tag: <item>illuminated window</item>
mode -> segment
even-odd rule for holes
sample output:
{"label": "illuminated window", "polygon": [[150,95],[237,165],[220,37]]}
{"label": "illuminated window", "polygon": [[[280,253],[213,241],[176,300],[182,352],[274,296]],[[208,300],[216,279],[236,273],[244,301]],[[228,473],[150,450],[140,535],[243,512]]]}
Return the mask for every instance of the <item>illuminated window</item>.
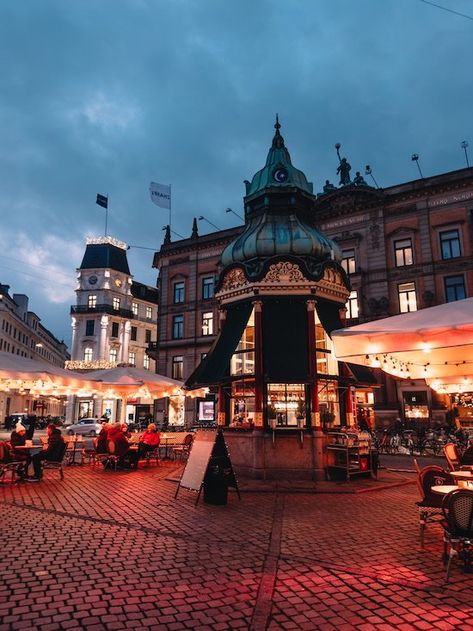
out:
{"label": "illuminated window", "polygon": [[268,409],[268,420],[270,425],[279,426],[293,427],[305,422],[306,415],[305,408],[305,386],[300,384],[268,384],[268,398],[267,403]]}
{"label": "illuminated window", "polygon": [[394,241],[395,261],[396,267],[411,265],[413,264],[413,256],[412,243],[410,238],[402,240]]}
{"label": "illuminated window", "polygon": [[132,313],[136,316],[138,316],[139,312],[139,308],[138,303],[134,302],[132,302]]}
{"label": "illuminated window", "polygon": [[93,349],[89,347],[88,347],[84,349],[84,361],[90,362],[91,360],[92,362],[93,354]]}
{"label": "illuminated window", "polygon": [[136,353],[132,351],[130,351],[128,357],[128,363],[132,365],[133,366],[135,366],[136,362]]}
{"label": "illuminated window", "polygon": [[117,349],[111,349],[110,352],[109,357],[109,361],[113,363],[115,363],[117,360]]}
{"label": "illuminated window", "polygon": [[356,290],[352,290],[350,294],[346,305],[347,309],[346,318],[351,319],[358,318],[359,314],[358,299],[358,295]]}
{"label": "illuminated window", "polygon": [[184,303],[185,286],[183,281],[178,281],[180,282],[175,282],[173,286],[173,300],[174,304]]}
{"label": "illuminated window", "polygon": [[94,329],[95,321],[93,320],[86,320],[86,330],[85,335],[88,336],[93,336],[94,334]]}
{"label": "illuminated window", "polygon": [[343,268],[347,274],[353,274],[356,272],[355,249],[351,249],[349,250],[342,250],[342,259],[341,264]]}
{"label": "illuminated window", "polygon": [[409,283],[399,284],[398,287],[399,304],[401,313],[417,311],[417,305],[416,296],[415,283],[411,282]]}
{"label": "illuminated window", "polygon": [[88,298],[88,308],[91,309],[95,309],[97,305],[97,296],[95,295],[89,295]]}
{"label": "illuminated window", "polygon": [[147,370],[149,370],[150,366],[150,360],[149,356],[145,354],[143,360],[143,368]]}
{"label": "illuminated window", "polygon": [[459,257],[461,256],[461,251],[459,233],[460,232],[457,229],[446,231],[439,233],[440,240],[441,252],[442,259],[449,259]]}
{"label": "illuminated window", "polygon": [[152,307],[148,306],[146,308],[146,318],[148,319],[152,319]]}
{"label": "illuminated window", "polygon": [[455,276],[444,277],[445,290],[446,302],[451,302],[464,299],[466,296],[465,281],[463,275],[459,275]]}
{"label": "illuminated window", "polygon": [[212,277],[207,277],[202,279],[202,297],[204,300],[213,298],[214,294],[214,278]]}
{"label": "illuminated window", "polygon": [[253,311],[248,321],[247,325],[241,338],[231,359],[230,368],[230,375],[237,375],[254,374],[255,358],[254,350],[255,346],[254,336],[255,332],[254,321],[254,311]]}
{"label": "illuminated window", "polygon": [[116,297],[113,297],[113,301],[112,302],[114,311],[115,310],[119,310],[120,308],[120,298]]}
{"label": "illuminated window", "polygon": [[173,315],[172,336],[173,339],[180,339],[184,337],[184,315]]}
{"label": "illuminated window", "polygon": [[172,359],[172,378],[178,380],[182,380],[183,378],[183,356],[174,356]]}
{"label": "illuminated window", "polygon": [[204,312],[202,315],[202,335],[206,336],[207,335],[212,335],[213,333],[213,312]]}

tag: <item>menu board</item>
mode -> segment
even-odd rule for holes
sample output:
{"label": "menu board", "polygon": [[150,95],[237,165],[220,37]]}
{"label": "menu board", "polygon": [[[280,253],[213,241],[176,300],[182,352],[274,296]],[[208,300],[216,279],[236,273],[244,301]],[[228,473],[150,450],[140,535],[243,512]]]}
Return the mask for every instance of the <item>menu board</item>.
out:
{"label": "menu board", "polygon": [[180,481],[180,486],[192,490],[199,491],[203,482],[207,468],[212,452],[215,443],[217,431],[203,431],[201,430],[196,432],[188,459]]}

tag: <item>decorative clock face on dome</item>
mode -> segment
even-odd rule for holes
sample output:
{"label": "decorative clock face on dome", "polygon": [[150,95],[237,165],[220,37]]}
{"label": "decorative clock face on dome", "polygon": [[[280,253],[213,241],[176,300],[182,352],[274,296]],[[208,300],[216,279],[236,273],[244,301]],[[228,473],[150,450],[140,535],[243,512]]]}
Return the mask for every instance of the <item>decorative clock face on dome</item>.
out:
{"label": "decorative clock face on dome", "polygon": [[122,285],[122,280],[117,278],[114,282],[115,282],[116,287],[121,287]]}
{"label": "decorative clock face on dome", "polygon": [[277,167],[273,173],[273,178],[276,182],[280,183],[284,183],[288,178],[288,174],[287,170],[283,167]]}
{"label": "decorative clock face on dome", "polygon": [[98,280],[97,276],[93,275],[91,275],[88,279],[89,284],[94,285],[96,284]]}

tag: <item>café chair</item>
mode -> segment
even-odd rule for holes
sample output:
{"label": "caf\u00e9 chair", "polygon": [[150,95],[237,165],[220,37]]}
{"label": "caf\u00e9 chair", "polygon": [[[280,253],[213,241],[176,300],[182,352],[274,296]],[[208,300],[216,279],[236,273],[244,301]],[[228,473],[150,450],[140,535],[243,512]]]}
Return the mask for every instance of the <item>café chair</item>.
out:
{"label": "caf\u00e9 chair", "polygon": [[424,548],[424,539],[425,529],[428,522],[442,521],[443,518],[442,507],[443,496],[432,492],[430,487],[438,485],[455,485],[455,481],[447,471],[436,465],[431,465],[420,470],[417,477],[417,486],[422,499],[416,503],[419,511],[419,531],[421,548]]}
{"label": "caf\u00e9 chair", "polygon": [[450,471],[463,470],[473,470],[473,465],[461,465],[460,459],[457,448],[456,444],[452,443],[446,443],[443,448],[444,455],[447,461]]}
{"label": "caf\u00e9 chair", "polygon": [[57,461],[42,460],[42,471],[49,470],[59,470],[60,478],[63,481],[64,477],[63,463],[65,456],[67,448],[67,444],[65,442],[63,450],[62,455]]}
{"label": "caf\u00e9 chair", "polygon": [[119,460],[119,456],[115,454],[116,448],[114,440],[107,440],[107,451],[108,449],[107,459],[104,465],[106,469],[109,466],[113,466],[114,470],[117,471],[117,465]]}
{"label": "caf\u00e9 chair", "polygon": [[454,557],[457,556],[463,561],[465,573],[470,573],[472,569],[473,531],[473,491],[465,489],[458,489],[445,496],[443,504],[443,515],[445,519],[444,528],[444,541],[446,554],[444,558],[447,562],[445,582],[448,582],[450,573],[451,563]]}
{"label": "caf\u00e9 chair", "polygon": [[181,459],[189,457],[188,456],[193,442],[194,436],[193,434],[187,434],[183,441],[180,445],[176,445],[172,447],[173,458],[175,459],[178,457]]}

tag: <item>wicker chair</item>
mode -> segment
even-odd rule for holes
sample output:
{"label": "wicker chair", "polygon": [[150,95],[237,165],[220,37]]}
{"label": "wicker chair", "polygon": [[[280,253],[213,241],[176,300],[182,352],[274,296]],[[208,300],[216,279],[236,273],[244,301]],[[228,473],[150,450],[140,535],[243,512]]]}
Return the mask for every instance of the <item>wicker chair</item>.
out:
{"label": "wicker chair", "polygon": [[173,457],[175,458],[179,457],[180,459],[187,458],[189,454],[193,442],[194,436],[193,434],[187,434],[183,440],[182,444],[173,446],[172,449]]}
{"label": "wicker chair", "polygon": [[67,444],[65,442],[64,445],[62,455],[58,460],[53,461],[47,460],[43,460],[41,464],[42,464],[42,471],[49,470],[59,470],[60,478],[63,481],[64,477],[63,463],[65,456],[67,448]]}
{"label": "wicker chair", "polygon": [[423,468],[417,476],[417,485],[422,499],[416,503],[419,510],[419,526],[420,542],[422,549],[424,546],[424,533],[428,522],[440,521],[443,519],[442,506],[443,497],[430,491],[432,486],[439,485],[455,484],[454,480],[448,472],[436,465],[432,465]]}
{"label": "wicker chair", "polygon": [[444,499],[443,508],[443,512],[446,522],[444,526],[444,539],[448,561],[447,562],[445,581],[448,583],[452,560],[456,556],[463,560],[465,572],[471,572],[472,568],[473,532],[473,491],[466,489],[458,489],[448,494]]}

